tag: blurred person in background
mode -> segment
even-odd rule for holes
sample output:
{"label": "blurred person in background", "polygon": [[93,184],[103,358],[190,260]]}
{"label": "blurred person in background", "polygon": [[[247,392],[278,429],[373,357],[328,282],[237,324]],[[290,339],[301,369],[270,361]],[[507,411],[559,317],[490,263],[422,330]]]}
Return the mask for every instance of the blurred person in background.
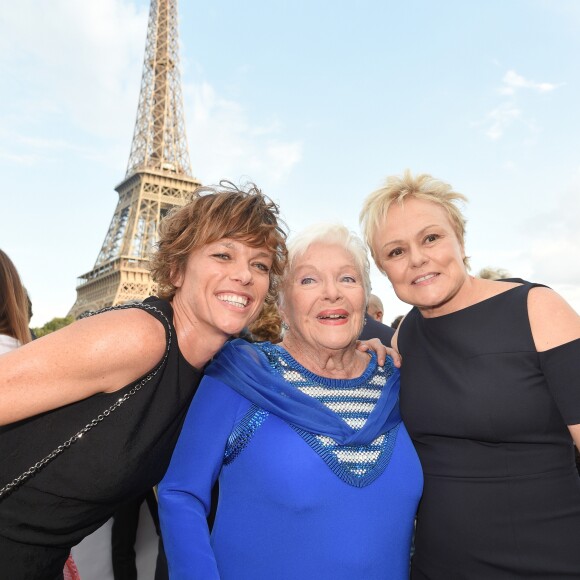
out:
{"label": "blurred person in background", "polygon": [[480,270],[476,275],[478,278],[492,280],[500,280],[512,278],[507,270],[500,268],[485,267]]}
{"label": "blurred person in background", "polygon": [[382,301],[375,294],[370,294],[368,304],[364,316],[364,322],[363,327],[359,336],[359,340],[367,340],[375,338],[379,339],[386,346],[390,347],[392,338],[394,334],[394,330],[382,322],[383,316],[383,308]]}
{"label": "blurred person in background", "polygon": [[371,293],[367,307],[367,312],[369,316],[379,322],[383,322],[384,308],[382,302],[379,297]]}

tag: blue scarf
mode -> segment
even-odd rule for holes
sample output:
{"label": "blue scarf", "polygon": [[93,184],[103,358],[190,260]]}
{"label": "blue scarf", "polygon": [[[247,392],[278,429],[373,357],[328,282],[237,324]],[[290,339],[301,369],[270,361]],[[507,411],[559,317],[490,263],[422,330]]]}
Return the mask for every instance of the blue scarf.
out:
{"label": "blue scarf", "polygon": [[399,400],[400,379],[398,369],[394,368],[374,408],[362,428],[358,430],[352,428],[337,414],[317,400],[305,394],[284,379],[271,367],[265,354],[257,347],[241,339],[237,339],[227,343],[217,356],[205,370],[205,374],[222,382],[259,407],[279,417],[288,423],[315,434],[328,436],[341,445],[367,445],[400,423]]}

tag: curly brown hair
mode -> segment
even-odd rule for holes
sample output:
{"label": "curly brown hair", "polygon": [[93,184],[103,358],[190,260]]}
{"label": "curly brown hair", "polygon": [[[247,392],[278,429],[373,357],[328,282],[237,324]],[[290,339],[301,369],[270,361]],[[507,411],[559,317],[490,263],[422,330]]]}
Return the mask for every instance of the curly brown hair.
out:
{"label": "curly brown hair", "polygon": [[281,341],[282,329],[282,319],[276,304],[265,304],[258,318],[249,325],[248,330],[251,334],[252,339],[259,342],[268,341],[273,343],[277,343]]}
{"label": "curly brown hair", "polygon": [[251,183],[241,188],[228,181],[220,181],[218,186],[197,187],[192,201],[185,206],[172,209],[161,222],[157,250],[151,258],[151,271],[153,278],[158,284],[158,297],[170,300],[174,297],[176,288],[172,281],[178,278],[183,271],[190,253],[196,249],[224,238],[228,238],[243,242],[252,247],[266,246],[273,254],[273,261],[270,273],[270,284],[265,303],[273,303],[277,300],[278,284],[286,263],[286,226],[279,216],[279,208],[273,201],[263,194],[255,184]]}

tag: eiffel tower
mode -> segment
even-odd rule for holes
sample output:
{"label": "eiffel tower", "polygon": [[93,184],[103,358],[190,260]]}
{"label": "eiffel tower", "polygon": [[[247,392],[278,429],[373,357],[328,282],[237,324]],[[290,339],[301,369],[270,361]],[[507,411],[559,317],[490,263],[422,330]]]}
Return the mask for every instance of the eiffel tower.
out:
{"label": "eiffel tower", "polygon": [[195,189],[202,184],[192,175],[185,130],[180,76],[178,66],[178,37],[177,0],[151,0],[143,71],[135,130],[125,179],[115,188],[119,195],[119,200],[105,239],[93,269],[79,278],[76,301],[68,314],[76,318],[85,312],[113,305],[141,300],[157,291],[148,269],[150,253],[157,239],[157,231],[160,220],[173,206],[182,206],[192,199]]}

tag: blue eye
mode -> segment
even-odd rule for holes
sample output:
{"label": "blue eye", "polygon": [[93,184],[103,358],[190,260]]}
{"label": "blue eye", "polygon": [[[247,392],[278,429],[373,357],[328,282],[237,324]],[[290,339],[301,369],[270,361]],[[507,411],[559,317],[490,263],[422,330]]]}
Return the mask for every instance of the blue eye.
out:
{"label": "blue eye", "polygon": [[230,259],[230,255],[226,253],[216,253],[211,255],[213,257],[224,260],[228,260]]}
{"label": "blue eye", "polygon": [[356,279],[353,276],[347,275],[342,278],[342,280],[345,282],[352,283],[356,283]]}
{"label": "blue eye", "polygon": [[308,285],[314,282],[314,279],[310,277],[306,277],[302,279],[301,278],[300,283],[302,285]]}
{"label": "blue eye", "polygon": [[270,267],[263,263],[259,262],[254,264],[255,266],[255,267],[264,272],[267,273],[270,271]]}

